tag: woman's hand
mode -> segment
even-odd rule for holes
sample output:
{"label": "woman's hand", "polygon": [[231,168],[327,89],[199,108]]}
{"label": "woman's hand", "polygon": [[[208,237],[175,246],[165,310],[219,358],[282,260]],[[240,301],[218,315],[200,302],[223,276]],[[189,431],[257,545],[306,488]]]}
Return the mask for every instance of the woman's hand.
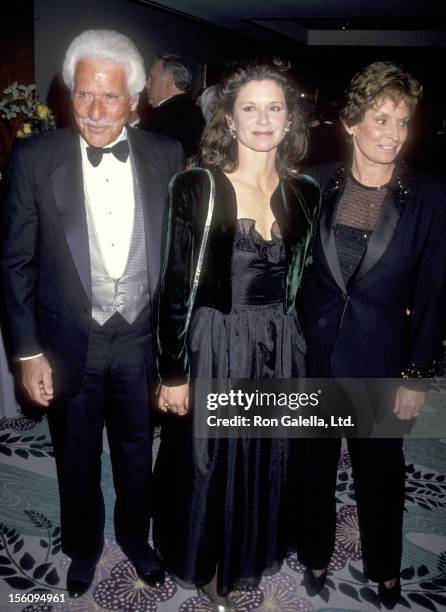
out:
{"label": "woman's hand", "polygon": [[172,387],[162,385],[159,394],[158,405],[161,411],[166,412],[171,412],[180,416],[183,416],[187,414],[189,407],[189,384],[185,384]]}
{"label": "woman's hand", "polygon": [[425,393],[418,391],[408,389],[403,387],[399,387],[397,393],[395,401],[394,410],[395,415],[401,420],[409,420],[418,416],[425,403]]}

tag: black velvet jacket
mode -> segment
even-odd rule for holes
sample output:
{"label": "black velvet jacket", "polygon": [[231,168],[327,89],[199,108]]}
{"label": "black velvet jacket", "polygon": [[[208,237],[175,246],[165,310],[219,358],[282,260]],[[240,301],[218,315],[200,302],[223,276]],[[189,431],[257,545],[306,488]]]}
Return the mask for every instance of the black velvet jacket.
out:
{"label": "black velvet jacket", "polygon": [[[172,179],[169,189],[169,205],[168,232],[162,273],[158,330],[158,364],[160,379],[163,384],[177,385],[189,381],[189,366],[186,342],[186,321],[195,271],[208,209],[210,184],[209,177],[203,169],[197,168],[178,174]],[[302,278],[305,267],[311,260],[311,244],[319,211],[320,191],[314,179],[304,175],[297,176],[281,181],[271,197],[271,208],[280,230],[285,245],[286,261],[286,284],[284,294],[284,312],[290,312],[295,306],[296,298],[302,285]],[[212,169],[215,182],[215,205],[199,282],[194,307],[207,306],[229,314],[232,307],[231,280],[231,263],[236,232],[237,212],[236,194],[231,183],[221,170]]]}

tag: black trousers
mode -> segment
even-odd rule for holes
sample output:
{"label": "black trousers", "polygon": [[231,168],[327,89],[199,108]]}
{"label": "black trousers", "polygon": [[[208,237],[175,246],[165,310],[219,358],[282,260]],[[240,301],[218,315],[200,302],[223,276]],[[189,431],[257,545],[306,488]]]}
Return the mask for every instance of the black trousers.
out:
{"label": "black trousers", "polygon": [[140,562],[148,570],[159,567],[159,561],[148,543],[150,520],[150,493],[152,466],[152,431],[149,407],[150,384],[154,379],[153,348],[150,321],[146,313],[142,313],[134,325],[130,325],[117,313],[102,327],[92,322],[85,373],[80,390],[74,398],[57,400],[50,408],[48,415],[56,462],[60,494],[62,549],[65,554],[78,561],[96,561],[102,552],[105,511],[101,485],[101,459],[104,424],[108,437],[116,499],[114,511],[115,536],[124,553],[132,560]]}
{"label": "black trousers", "polygon": [[[403,439],[360,439],[352,438],[347,440],[352,466],[365,574],[372,580],[380,582],[399,576],[402,551],[402,531],[405,485],[405,465],[402,447]],[[311,569],[326,568],[334,551],[336,528],[336,508],[335,495],[337,476],[337,466],[341,449],[341,439],[308,439],[297,441],[305,447],[300,449],[300,456],[305,463],[305,470],[301,510],[302,514],[298,549],[300,562]]]}

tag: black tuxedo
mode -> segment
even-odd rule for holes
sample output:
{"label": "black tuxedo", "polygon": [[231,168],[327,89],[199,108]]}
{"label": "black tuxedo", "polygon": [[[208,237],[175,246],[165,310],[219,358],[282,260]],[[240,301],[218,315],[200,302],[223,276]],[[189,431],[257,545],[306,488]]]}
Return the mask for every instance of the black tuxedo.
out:
{"label": "black tuxedo", "polygon": [[168,99],[159,106],[151,110],[146,120],[141,122],[140,129],[144,129],[176,139],[182,144],[187,157],[198,152],[201,137],[205,123],[200,109],[187,94],[178,94]]}
{"label": "black tuxedo", "polygon": [[71,129],[59,130],[19,141],[11,160],[4,220],[5,234],[2,260],[6,307],[15,357],[25,357],[43,352],[53,370],[55,398],[48,412],[57,465],[61,500],[62,546],[65,553],[75,559],[95,560],[101,553],[104,513],[100,482],[100,460],[103,426],[107,426],[117,500],[115,508],[115,528],[117,540],[130,559],[155,562],[153,551],[147,551],[149,520],[149,487],[151,471],[151,428],[148,399],[154,376],[155,330],[165,207],[165,196],[170,178],[183,167],[181,145],[168,139],[127,128],[134,178],[137,182],[143,212],[150,301],[133,324],[129,324],[117,313],[102,327],[92,320],[92,286],[87,219],[83,183],[81,150],[78,131]]}
{"label": "black tuxedo", "polygon": [[[308,376],[314,377],[359,378],[392,378],[433,375],[436,360],[441,357],[446,317],[446,190],[443,183],[414,174],[404,163],[397,166],[387,192],[382,209],[363,258],[349,282],[345,284],[339,263],[334,232],[337,210],[349,170],[337,164],[317,167],[306,171],[320,183],[322,196],[320,230],[314,244],[313,267],[304,306],[305,333],[308,347]],[[384,581],[399,575],[405,470],[401,439],[348,439],[348,446],[352,462],[365,569],[371,580]],[[301,562],[313,568],[326,568],[334,546],[336,466],[340,450],[340,440],[308,440],[308,489],[304,498],[306,508]],[[386,404],[388,409],[393,409],[393,395]],[[404,379],[404,384],[411,385],[410,379]],[[344,395],[341,401],[350,401]]]}
{"label": "black tuxedo", "polygon": [[[5,235],[2,261],[6,305],[15,356],[26,356],[44,352],[52,365],[56,394],[74,395],[79,387],[86,358],[91,318],[91,283],[88,236],[82,177],[80,142],[77,130],[63,129],[18,141],[10,164],[8,195],[4,217]],[[180,147],[168,139],[128,128],[128,136],[136,166],[136,170],[142,196],[152,312],[156,314],[166,191],[170,177],[182,168],[182,155]]]}
{"label": "black tuxedo", "polygon": [[443,333],[445,328],[446,272],[446,191],[440,181],[419,176],[403,165],[397,168],[386,197],[381,214],[368,244],[366,253],[358,268],[346,287],[341,274],[333,231],[339,200],[343,190],[346,171],[343,166],[327,165],[307,171],[320,183],[323,196],[319,234],[313,248],[314,267],[305,302],[305,321],[308,344],[308,367],[310,376],[325,376],[328,366],[335,377],[398,378],[403,371],[409,375],[415,368],[428,377],[434,361],[441,357]]}

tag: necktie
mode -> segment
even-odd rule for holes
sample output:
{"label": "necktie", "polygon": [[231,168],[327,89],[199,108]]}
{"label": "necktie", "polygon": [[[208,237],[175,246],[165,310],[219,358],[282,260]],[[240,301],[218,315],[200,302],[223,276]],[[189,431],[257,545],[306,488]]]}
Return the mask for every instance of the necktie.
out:
{"label": "necktie", "polygon": [[112,153],[118,160],[125,163],[127,161],[129,154],[129,148],[127,140],[122,140],[117,143],[112,147],[100,147],[88,146],[86,150],[88,159],[93,166],[96,167],[101,163],[104,154]]}

